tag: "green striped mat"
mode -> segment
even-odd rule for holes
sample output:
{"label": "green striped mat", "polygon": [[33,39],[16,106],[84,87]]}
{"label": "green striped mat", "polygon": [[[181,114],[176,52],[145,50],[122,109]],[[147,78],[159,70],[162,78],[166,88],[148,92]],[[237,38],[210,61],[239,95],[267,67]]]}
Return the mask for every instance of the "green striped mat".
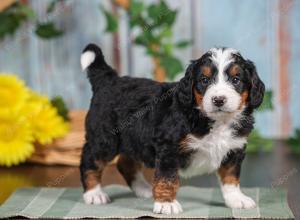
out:
{"label": "green striped mat", "polygon": [[104,188],[112,200],[112,203],[105,205],[85,205],[82,199],[82,190],[78,188],[26,188],[18,189],[0,208],[0,218],[14,217],[19,216],[34,218],[61,218],[65,219],[84,218],[135,218],[139,217],[176,218],[254,218],[277,219],[294,219],[293,215],[287,204],[286,191],[280,190],[261,188],[243,188],[244,193],[256,200],[258,207],[250,210],[235,209],[225,208],[220,189],[210,188],[181,187],[178,194],[178,200],[182,205],[184,212],[178,215],[173,215],[169,216],[154,214],[152,213],[153,203],[153,199],[144,199],[136,198],[131,191],[127,187],[116,185],[112,185]]}

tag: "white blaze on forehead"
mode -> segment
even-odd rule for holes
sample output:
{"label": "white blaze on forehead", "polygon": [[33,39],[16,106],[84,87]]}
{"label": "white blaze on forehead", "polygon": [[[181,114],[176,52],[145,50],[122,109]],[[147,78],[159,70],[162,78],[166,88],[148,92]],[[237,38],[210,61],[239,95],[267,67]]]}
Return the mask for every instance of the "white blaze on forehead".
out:
{"label": "white blaze on forehead", "polygon": [[239,53],[238,52],[237,50],[230,48],[223,49],[221,48],[213,48],[209,50],[212,53],[211,58],[212,62],[215,64],[218,69],[219,77],[223,77],[222,76],[227,66],[234,61],[233,56],[231,55]]}
{"label": "white blaze on forehead", "polygon": [[218,74],[217,76],[218,78],[216,84],[221,86],[222,84],[223,86],[226,84],[225,73],[224,73],[228,65],[234,61],[233,54],[237,54],[238,52],[237,50],[230,48],[222,49],[224,48],[212,48],[211,50],[210,48],[211,55],[211,59],[212,61],[216,66],[218,70]]}

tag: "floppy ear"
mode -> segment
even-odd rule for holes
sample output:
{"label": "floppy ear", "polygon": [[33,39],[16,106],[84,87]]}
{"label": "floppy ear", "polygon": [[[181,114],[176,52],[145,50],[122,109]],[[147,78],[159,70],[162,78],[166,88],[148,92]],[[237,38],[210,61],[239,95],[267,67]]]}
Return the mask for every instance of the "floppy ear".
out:
{"label": "floppy ear", "polygon": [[186,106],[191,105],[193,102],[192,82],[192,74],[194,69],[195,63],[195,61],[192,61],[192,62],[188,67],[186,71],[185,76],[180,80],[179,85],[178,91],[177,95],[179,102]]}
{"label": "floppy ear", "polygon": [[261,104],[263,101],[264,94],[265,90],[265,86],[264,84],[259,77],[257,73],[256,68],[253,62],[249,60],[246,61],[247,68],[250,74],[251,85],[250,90],[250,103],[248,104],[254,108],[258,108]]}

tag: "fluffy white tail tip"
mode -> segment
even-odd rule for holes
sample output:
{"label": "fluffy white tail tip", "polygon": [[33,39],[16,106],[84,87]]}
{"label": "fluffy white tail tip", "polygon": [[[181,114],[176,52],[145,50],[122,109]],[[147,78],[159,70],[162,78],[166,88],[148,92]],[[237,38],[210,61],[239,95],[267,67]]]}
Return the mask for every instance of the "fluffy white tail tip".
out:
{"label": "fluffy white tail tip", "polygon": [[86,68],[88,68],[94,61],[96,56],[94,52],[90,51],[88,51],[84,52],[81,56],[81,59],[80,59],[82,71],[86,70]]}

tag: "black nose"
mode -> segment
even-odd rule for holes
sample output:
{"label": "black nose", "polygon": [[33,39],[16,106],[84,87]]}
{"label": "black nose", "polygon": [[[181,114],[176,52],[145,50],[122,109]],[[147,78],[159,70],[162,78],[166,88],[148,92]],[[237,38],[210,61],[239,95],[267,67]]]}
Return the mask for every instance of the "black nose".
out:
{"label": "black nose", "polygon": [[219,107],[223,106],[226,102],[226,97],[224,96],[214,96],[212,99],[213,104],[218,107]]}

